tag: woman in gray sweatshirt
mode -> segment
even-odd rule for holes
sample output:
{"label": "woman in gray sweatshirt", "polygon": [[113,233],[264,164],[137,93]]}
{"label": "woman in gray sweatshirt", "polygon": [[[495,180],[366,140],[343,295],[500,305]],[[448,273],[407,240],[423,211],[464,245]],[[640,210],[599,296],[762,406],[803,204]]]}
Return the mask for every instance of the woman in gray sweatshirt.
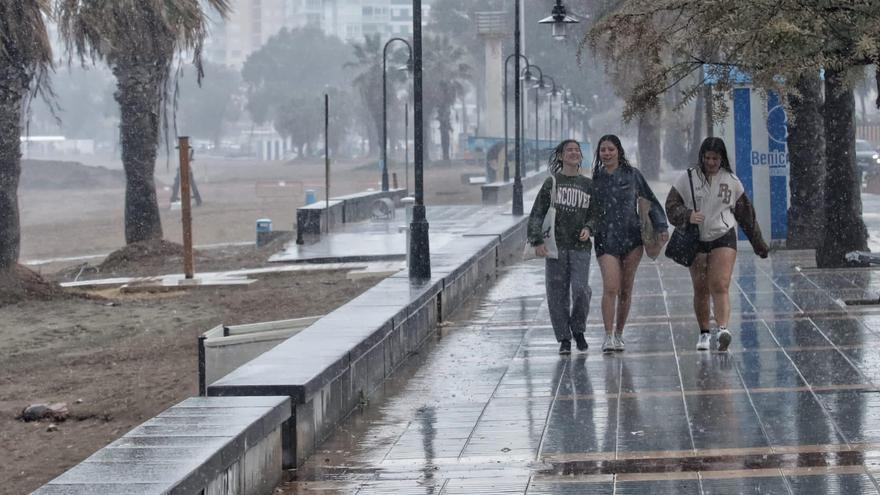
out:
{"label": "woman in gray sweatshirt", "polygon": [[[578,350],[585,351],[588,347],[584,334],[591,297],[591,290],[588,283],[589,276],[592,227],[591,197],[593,193],[592,180],[580,173],[582,155],[579,143],[575,140],[565,140],[558,145],[549,160],[548,168],[551,176],[546,179],[535,200],[528,223],[528,238],[537,256],[545,257],[545,284],[551,321],[556,339],[560,343],[559,354],[571,353],[571,339],[575,340]],[[549,257],[545,241],[542,225],[552,201],[556,210],[554,226],[558,255],[554,258]]]}
{"label": "woman in gray sweatshirt", "polygon": [[594,197],[596,220],[595,249],[603,280],[602,314],[606,336],[602,348],[603,352],[624,351],[623,331],[629,313],[635,274],[643,254],[641,226],[637,208],[639,197],[649,200],[651,204],[649,216],[655,231],[660,233],[661,242],[668,241],[666,214],[640,171],[629,164],[619,138],[614,135],[605,135],[598,140],[593,176],[595,193]]}

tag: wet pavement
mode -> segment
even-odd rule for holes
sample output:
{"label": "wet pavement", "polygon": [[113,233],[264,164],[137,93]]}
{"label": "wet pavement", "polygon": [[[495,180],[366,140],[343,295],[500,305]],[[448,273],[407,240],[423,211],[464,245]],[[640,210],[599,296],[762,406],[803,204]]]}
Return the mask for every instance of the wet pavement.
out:
{"label": "wet pavement", "polygon": [[587,333],[590,351],[559,357],[549,320],[543,285],[543,260],[530,260],[505,269],[489,291],[452,316],[436,337],[398,370],[382,391],[342,424],[281,491],[290,494],[396,493],[441,494],[511,493],[528,494],[604,493],[608,494],[853,493],[880,494],[880,334],[880,306],[846,306],[846,302],[880,297],[880,269],[817,270],[809,252],[774,252],[769,260],[760,260],[742,243],[731,289],[733,342],[729,354],[696,351],[697,328],[691,310],[692,294],[688,271],[669,262],[644,260],[636,278],[633,307],[625,335],[627,351],[611,355],[601,354],[601,279],[594,259],[591,273],[593,298]]}

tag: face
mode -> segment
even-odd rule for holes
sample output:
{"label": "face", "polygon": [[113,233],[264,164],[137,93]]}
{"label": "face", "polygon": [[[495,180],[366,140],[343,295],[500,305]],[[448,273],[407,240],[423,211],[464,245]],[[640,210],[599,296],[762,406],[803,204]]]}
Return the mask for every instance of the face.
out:
{"label": "face", "polygon": [[705,172],[708,175],[712,175],[717,174],[721,167],[722,159],[720,154],[714,151],[707,151],[703,154],[703,158],[702,160]]}
{"label": "face", "polygon": [[619,149],[610,141],[604,141],[600,143],[599,150],[599,158],[602,163],[607,166],[611,165],[612,166],[617,164],[619,160]]}
{"label": "face", "polygon": [[564,165],[572,165],[576,166],[580,164],[582,160],[581,150],[578,144],[574,142],[568,142],[564,147],[562,151],[562,161]]}

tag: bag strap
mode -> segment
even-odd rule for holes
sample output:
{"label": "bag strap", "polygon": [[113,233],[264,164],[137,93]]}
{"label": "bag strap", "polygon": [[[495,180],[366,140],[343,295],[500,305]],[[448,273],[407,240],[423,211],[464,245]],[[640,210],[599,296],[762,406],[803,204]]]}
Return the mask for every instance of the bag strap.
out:
{"label": "bag strap", "polygon": [[551,202],[550,206],[555,208],[555,204],[557,199],[557,183],[556,179],[555,174],[551,174],[552,183],[551,196]]}
{"label": "bag strap", "polygon": [[693,184],[692,175],[693,168],[688,168],[687,172],[689,181],[691,194],[692,196],[692,200],[694,208],[694,211],[697,211],[697,208],[695,198],[694,188]]}

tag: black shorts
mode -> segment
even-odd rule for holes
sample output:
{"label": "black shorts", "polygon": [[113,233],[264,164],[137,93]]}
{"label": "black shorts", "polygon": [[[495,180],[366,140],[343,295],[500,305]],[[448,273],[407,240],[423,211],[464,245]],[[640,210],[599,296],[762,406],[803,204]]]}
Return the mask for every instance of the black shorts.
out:
{"label": "black shorts", "polygon": [[737,248],[737,233],[735,228],[732,228],[725,234],[719,238],[712,241],[699,241],[697,249],[698,253],[708,253],[717,248],[727,247],[736,250]]}
{"label": "black shorts", "polygon": [[616,235],[612,237],[602,233],[597,233],[594,237],[594,244],[597,258],[606,254],[608,254],[619,258],[623,258],[635,249],[643,244],[640,234],[625,235],[625,236]]}

